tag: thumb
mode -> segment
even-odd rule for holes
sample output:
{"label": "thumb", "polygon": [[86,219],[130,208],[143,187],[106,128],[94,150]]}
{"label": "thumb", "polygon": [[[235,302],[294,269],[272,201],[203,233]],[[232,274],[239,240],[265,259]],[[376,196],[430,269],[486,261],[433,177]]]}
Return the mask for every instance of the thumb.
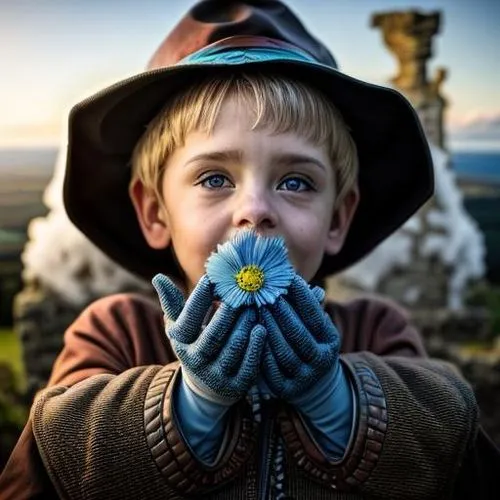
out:
{"label": "thumb", "polygon": [[315,286],[315,287],[311,289],[311,291],[314,296],[321,305],[325,299],[326,295],[326,293],[324,289],[319,286]]}
{"label": "thumb", "polygon": [[156,274],[152,280],[152,283],[158,295],[164,315],[170,320],[175,322],[183,309],[185,301],[183,295],[174,283],[166,276],[162,274]]}

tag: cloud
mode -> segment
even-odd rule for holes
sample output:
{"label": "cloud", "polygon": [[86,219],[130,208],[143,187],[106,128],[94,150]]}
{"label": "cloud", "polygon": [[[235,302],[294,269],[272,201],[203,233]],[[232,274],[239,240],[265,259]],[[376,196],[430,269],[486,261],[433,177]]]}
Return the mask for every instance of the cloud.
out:
{"label": "cloud", "polygon": [[0,126],[0,148],[5,148],[12,147],[57,145],[60,138],[60,125],[56,123],[47,123],[45,124],[22,124],[10,126]]}
{"label": "cloud", "polygon": [[500,150],[500,111],[486,114],[477,114],[466,117],[460,121],[450,124],[449,129],[449,139],[452,146],[470,149],[491,149]]}
{"label": "cloud", "polygon": [[460,121],[450,126],[450,134],[453,136],[474,139],[480,139],[491,140],[498,139],[500,142],[500,110],[498,112],[480,115],[478,114],[467,117]]}

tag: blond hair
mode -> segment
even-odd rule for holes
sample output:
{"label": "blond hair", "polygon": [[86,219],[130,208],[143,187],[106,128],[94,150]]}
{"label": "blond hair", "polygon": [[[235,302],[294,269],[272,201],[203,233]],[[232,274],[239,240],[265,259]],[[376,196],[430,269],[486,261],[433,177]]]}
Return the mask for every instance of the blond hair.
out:
{"label": "blond hair", "polygon": [[131,186],[139,179],[146,188],[154,192],[160,202],[162,177],[168,159],[175,149],[183,145],[188,134],[194,131],[211,133],[223,103],[233,97],[242,101],[248,109],[255,109],[255,120],[251,129],[268,128],[274,133],[296,132],[315,145],[326,147],[327,153],[336,173],[336,206],[356,183],[358,168],[358,156],[354,141],[340,113],[330,100],[320,91],[302,82],[282,76],[240,73],[221,78],[212,77],[191,86],[186,92],[173,96],[151,122],[135,147],[132,156],[132,173]]}

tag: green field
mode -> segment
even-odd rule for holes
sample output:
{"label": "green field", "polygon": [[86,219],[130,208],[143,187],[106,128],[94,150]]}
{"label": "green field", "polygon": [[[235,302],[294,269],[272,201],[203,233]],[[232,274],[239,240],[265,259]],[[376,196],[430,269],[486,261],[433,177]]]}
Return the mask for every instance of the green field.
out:
{"label": "green field", "polygon": [[20,344],[13,330],[11,329],[0,328],[0,363],[5,362],[11,366],[16,376],[19,387],[22,388],[25,382],[25,378],[21,352]]}
{"label": "green field", "polygon": [[[26,378],[24,374],[21,353],[20,344],[15,334],[11,328],[2,327],[0,330],[0,364],[2,367],[0,373],[0,473],[17,440],[28,417],[28,406],[24,399],[25,383]],[[13,371],[4,369],[6,364]]]}

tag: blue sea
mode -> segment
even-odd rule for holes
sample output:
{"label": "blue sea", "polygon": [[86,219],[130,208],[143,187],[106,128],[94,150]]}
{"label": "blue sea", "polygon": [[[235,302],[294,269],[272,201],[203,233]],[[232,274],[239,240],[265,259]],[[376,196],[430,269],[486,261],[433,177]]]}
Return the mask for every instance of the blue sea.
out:
{"label": "blue sea", "polygon": [[486,183],[500,185],[500,151],[492,152],[462,151],[462,152],[452,152],[452,168],[457,172],[457,176],[469,179],[479,180]]}

